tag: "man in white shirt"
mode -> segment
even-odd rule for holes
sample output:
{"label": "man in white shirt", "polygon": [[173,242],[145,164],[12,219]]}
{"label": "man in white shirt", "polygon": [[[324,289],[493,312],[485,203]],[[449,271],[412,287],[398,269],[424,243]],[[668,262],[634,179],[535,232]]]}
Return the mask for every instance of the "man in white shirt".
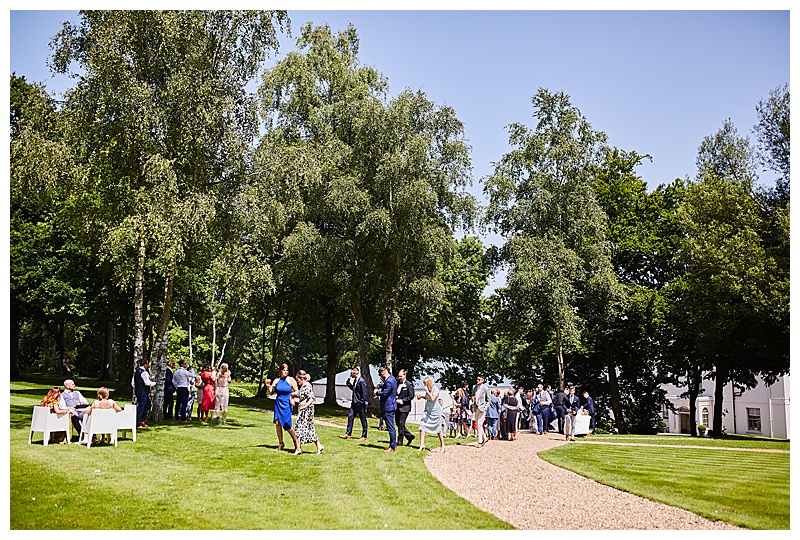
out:
{"label": "man in white shirt", "polygon": [[178,361],[179,367],[173,374],[173,383],[176,388],[177,399],[176,400],[176,409],[175,418],[179,421],[187,421],[187,410],[188,406],[190,381],[191,376],[187,370],[185,360]]}
{"label": "man in white shirt", "polygon": [[150,380],[148,369],[149,362],[145,358],[134,374],[134,389],[137,400],[137,423],[139,428],[145,428],[149,427],[145,422],[151,406],[150,393],[151,388],[155,386],[155,382]]}
{"label": "man in white shirt", "polygon": [[73,380],[68,379],[64,381],[64,389],[59,400],[59,409],[69,409],[73,426],[80,435],[81,429],[81,424],[84,414],[79,410],[89,406],[88,402],[79,391],[75,390],[75,384]]}

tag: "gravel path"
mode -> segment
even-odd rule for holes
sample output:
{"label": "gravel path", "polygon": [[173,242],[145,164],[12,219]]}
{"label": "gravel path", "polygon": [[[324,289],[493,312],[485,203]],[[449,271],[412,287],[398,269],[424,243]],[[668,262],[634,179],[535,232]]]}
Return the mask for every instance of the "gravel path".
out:
{"label": "gravel path", "polygon": [[[425,463],[431,473],[447,487],[479,508],[495,515],[519,529],[578,530],[663,529],[674,530],[681,529],[699,530],[704,529],[732,530],[738,527],[722,522],[709,520],[685,510],[659,503],[609,487],[548,463],[538,457],[535,453],[567,443],[560,436],[552,435],[539,436],[520,431],[516,441],[491,441],[479,450],[471,445],[448,446],[442,455],[436,448],[425,457]],[[575,504],[575,501],[593,501],[594,510],[584,510],[587,504]],[[543,498],[551,502],[545,505],[535,502]],[[472,471],[482,471],[479,476]]]}

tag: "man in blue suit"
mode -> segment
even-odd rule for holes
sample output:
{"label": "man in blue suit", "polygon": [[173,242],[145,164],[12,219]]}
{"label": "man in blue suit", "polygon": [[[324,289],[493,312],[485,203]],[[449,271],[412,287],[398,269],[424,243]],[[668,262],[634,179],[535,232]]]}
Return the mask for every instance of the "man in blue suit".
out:
{"label": "man in blue suit", "polygon": [[381,415],[384,420],[384,423],[389,433],[390,439],[389,446],[384,451],[396,451],[397,442],[394,415],[397,407],[396,402],[397,382],[394,376],[389,373],[386,367],[380,367],[379,372],[382,382],[376,385],[375,394],[380,397]]}
{"label": "man in blue suit", "polygon": [[366,417],[367,399],[367,388],[366,381],[360,375],[360,369],[356,367],[351,370],[351,376],[346,382],[347,386],[352,389],[352,395],[351,404],[348,416],[348,421],[345,435],[339,437],[345,439],[351,438],[355,415],[359,416],[362,428],[362,432],[360,440],[366,440],[367,436],[367,421]]}

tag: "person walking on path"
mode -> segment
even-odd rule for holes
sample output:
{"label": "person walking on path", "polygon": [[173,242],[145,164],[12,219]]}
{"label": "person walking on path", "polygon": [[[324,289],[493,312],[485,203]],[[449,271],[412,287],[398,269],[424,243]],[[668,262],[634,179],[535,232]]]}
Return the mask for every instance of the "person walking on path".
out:
{"label": "person walking on path", "polygon": [[360,368],[356,367],[351,370],[351,377],[347,379],[346,384],[352,391],[352,395],[350,409],[348,415],[346,434],[339,437],[345,439],[350,439],[351,437],[355,416],[358,415],[361,423],[362,429],[360,440],[366,440],[367,436],[367,421],[366,417],[367,399],[367,388],[366,381],[360,375]]}
{"label": "person walking on path", "polygon": [[490,392],[488,387],[485,383],[485,378],[479,375],[477,378],[477,383],[474,388],[473,393],[473,400],[475,404],[475,420],[477,428],[478,441],[477,446],[479,448],[483,447],[487,441],[483,426],[486,415],[491,402]]}
{"label": "person walking on path", "polygon": [[273,411],[277,437],[279,442],[278,450],[284,450],[283,433],[285,430],[292,438],[294,445],[294,454],[297,455],[301,453],[300,444],[295,431],[292,426],[292,409],[294,404],[293,397],[297,395],[298,388],[296,380],[289,376],[289,368],[288,364],[284,363],[280,365],[279,378],[273,385],[269,379],[264,382],[268,387],[269,394],[277,394]]}
{"label": "person walking on path", "polygon": [[379,374],[383,381],[376,385],[374,394],[380,397],[381,415],[389,435],[389,445],[384,451],[396,451],[397,443],[397,437],[394,418],[397,406],[396,401],[397,385],[397,381],[395,377],[389,373],[386,367],[379,368]]}
{"label": "person walking on path", "polygon": [[300,386],[297,397],[298,409],[298,416],[295,425],[295,429],[301,448],[303,443],[314,442],[317,450],[317,454],[321,454],[324,449],[320,442],[315,428],[314,421],[315,404],[316,398],[313,392],[313,388],[308,375],[304,370],[300,370],[296,375],[297,382]]}
{"label": "person walking on path", "polygon": [[498,396],[499,392],[496,388],[490,391],[490,403],[485,416],[487,424],[488,436],[489,440],[498,440],[498,424],[500,416],[500,400]]}
{"label": "person walking on path", "polygon": [[397,405],[396,421],[397,425],[397,438],[401,443],[404,438],[407,440],[406,445],[410,445],[415,437],[406,427],[406,420],[411,410],[412,400],[415,394],[411,382],[407,380],[407,373],[405,369],[401,369],[398,373],[397,378],[398,382],[396,399]]}
{"label": "person walking on path", "polygon": [[432,377],[426,376],[423,382],[425,391],[424,395],[417,396],[417,399],[425,399],[425,406],[423,415],[420,421],[420,442],[419,451],[425,450],[425,433],[437,434],[440,441],[440,452],[444,453],[444,423],[442,417],[442,408],[439,402],[439,389],[435,385]]}
{"label": "person walking on path", "polygon": [[507,434],[508,432],[509,440],[513,441],[516,440],[517,426],[517,414],[519,406],[513,390],[509,389],[507,393],[506,401],[504,406],[506,415],[505,428]]}
{"label": "person walking on path", "polygon": [[543,388],[543,384],[539,384],[538,389],[539,406],[540,408],[542,420],[542,427],[540,431],[544,434],[548,433],[551,427],[550,424],[551,420],[550,415],[550,411],[552,404],[552,399],[549,392]]}

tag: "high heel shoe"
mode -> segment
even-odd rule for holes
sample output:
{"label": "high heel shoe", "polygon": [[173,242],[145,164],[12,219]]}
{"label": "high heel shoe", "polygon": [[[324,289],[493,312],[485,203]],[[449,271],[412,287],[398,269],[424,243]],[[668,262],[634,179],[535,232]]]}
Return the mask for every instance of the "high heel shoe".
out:
{"label": "high heel shoe", "polygon": [[278,450],[280,451],[284,449],[284,444],[282,441],[278,446]]}
{"label": "high heel shoe", "polygon": [[294,455],[300,455],[302,453],[302,449],[300,448],[296,448],[293,454]]}
{"label": "high heel shoe", "polygon": [[426,447],[424,445],[419,447],[418,451],[422,451],[426,450]]}
{"label": "high heel shoe", "polygon": [[325,448],[324,446],[320,446],[319,450],[318,450],[317,454],[321,454],[324,450]]}

